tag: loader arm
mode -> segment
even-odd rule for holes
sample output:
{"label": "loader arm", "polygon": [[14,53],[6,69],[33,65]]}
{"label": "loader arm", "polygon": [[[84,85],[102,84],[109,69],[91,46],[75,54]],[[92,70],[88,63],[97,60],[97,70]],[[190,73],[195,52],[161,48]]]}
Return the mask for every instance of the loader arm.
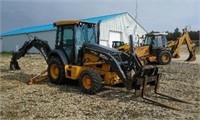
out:
{"label": "loader arm", "polygon": [[[128,54],[118,51],[118,50],[95,44],[86,42],[83,46],[83,53],[87,53],[99,57],[100,60],[103,61],[111,66],[112,70],[110,71],[116,72],[122,82],[126,87],[127,90],[133,90],[131,89],[140,90],[141,86],[146,75],[147,77],[147,84],[150,85],[156,85],[159,72],[158,74],[158,68],[154,66],[147,66],[143,67],[139,59],[132,49],[129,54]],[[130,37],[130,38],[132,42],[132,37]],[[130,47],[133,48],[133,46]]]}
{"label": "loader arm", "polygon": [[188,52],[189,50],[189,57],[185,60],[188,61],[195,61],[196,59],[195,52],[195,48],[192,44],[192,40],[190,39],[188,31],[185,29],[184,30],[184,34],[177,40],[179,41],[175,41],[174,44],[175,45],[170,45],[174,42],[169,43],[168,46],[169,47],[171,47],[171,53],[174,58],[179,58],[180,56],[180,51],[181,45],[182,45],[184,41],[186,41]]}
{"label": "loader arm", "polygon": [[34,47],[40,51],[44,58],[47,63],[48,63],[48,54],[50,53],[51,49],[47,42],[47,41],[42,40],[35,37],[33,38],[35,39],[28,41],[26,41],[23,45],[18,51],[13,53],[10,64],[10,69],[13,70],[17,70],[22,69],[19,66],[18,62],[17,60],[24,56],[30,49]]}

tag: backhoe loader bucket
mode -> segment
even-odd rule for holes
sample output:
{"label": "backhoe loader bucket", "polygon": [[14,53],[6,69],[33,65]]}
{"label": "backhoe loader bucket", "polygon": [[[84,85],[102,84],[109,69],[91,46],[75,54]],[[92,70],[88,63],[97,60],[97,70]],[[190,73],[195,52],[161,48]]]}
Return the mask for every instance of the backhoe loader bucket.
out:
{"label": "backhoe loader bucket", "polygon": [[20,70],[21,68],[20,69],[19,65],[17,61],[11,61],[10,64],[10,70]]}
{"label": "backhoe loader bucket", "polygon": [[189,57],[185,60],[188,61],[195,61],[196,59],[195,48],[193,48],[192,52],[189,53]]}
{"label": "backhoe loader bucket", "polygon": [[196,59],[196,58],[195,54],[190,54],[188,58],[187,57],[186,61],[195,61]]}
{"label": "backhoe loader bucket", "polygon": [[16,53],[14,52],[13,51],[12,56],[10,63],[10,70],[20,70],[22,68],[20,68],[17,60],[16,59]]}

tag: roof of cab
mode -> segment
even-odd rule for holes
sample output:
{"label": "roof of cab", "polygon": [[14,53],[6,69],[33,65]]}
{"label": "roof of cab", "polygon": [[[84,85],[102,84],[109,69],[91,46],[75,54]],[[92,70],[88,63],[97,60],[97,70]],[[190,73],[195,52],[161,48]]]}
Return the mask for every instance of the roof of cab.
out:
{"label": "roof of cab", "polygon": [[65,20],[61,21],[58,21],[54,22],[54,25],[57,26],[64,25],[75,24],[79,24],[81,22],[78,20]]}
{"label": "roof of cab", "polygon": [[89,22],[78,20],[64,20],[62,21],[58,21],[54,22],[55,27],[56,26],[66,25],[70,25],[77,24],[84,23],[97,24],[93,22]]}

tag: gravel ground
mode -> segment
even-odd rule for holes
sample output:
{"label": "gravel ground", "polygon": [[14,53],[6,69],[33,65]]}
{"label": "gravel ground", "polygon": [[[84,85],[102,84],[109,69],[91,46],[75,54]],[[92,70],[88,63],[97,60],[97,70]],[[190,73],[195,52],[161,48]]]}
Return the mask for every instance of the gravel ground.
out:
{"label": "gravel ground", "polygon": [[47,66],[41,55],[29,55],[20,59],[19,62],[22,70],[18,71],[10,71],[9,66],[10,56],[1,56],[0,63],[1,76],[0,83],[1,87],[0,92],[1,104],[0,115],[0,119],[5,120],[25,120],[32,119],[43,120],[50,119],[54,120],[93,119],[102,119],[129,120],[127,119],[136,120],[158,120],[162,119],[167,120],[174,120],[172,119],[181,120],[196,120],[200,119],[200,87],[199,74],[200,64],[196,63],[191,64],[189,63],[172,61],[171,64],[164,66],[159,66],[160,70],[163,74],[160,85],[160,92],[183,99],[193,101],[192,105],[159,98],[159,96],[154,95],[152,99],[158,99],[163,102],[182,108],[182,111],[178,111],[162,107],[141,98],[134,96],[133,92],[128,92],[122,87],[113,87],[105,86],[102,91],[94,95],[87,95],[82,93],[76,83],[72,84],[59,85],[55,85],[46,80],[34,85],[27,85],[27,81],[33,76],[47,68]]}

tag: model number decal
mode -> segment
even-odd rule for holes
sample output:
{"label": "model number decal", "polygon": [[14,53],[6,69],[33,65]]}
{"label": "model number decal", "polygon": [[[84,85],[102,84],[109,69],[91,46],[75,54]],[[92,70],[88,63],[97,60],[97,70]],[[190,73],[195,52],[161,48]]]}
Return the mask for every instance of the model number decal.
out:
{"label": "model number decal", "polygon": [[105,59],[105,60],[109,60],[109,58],[105,55],[100,53],[99,57]]}

